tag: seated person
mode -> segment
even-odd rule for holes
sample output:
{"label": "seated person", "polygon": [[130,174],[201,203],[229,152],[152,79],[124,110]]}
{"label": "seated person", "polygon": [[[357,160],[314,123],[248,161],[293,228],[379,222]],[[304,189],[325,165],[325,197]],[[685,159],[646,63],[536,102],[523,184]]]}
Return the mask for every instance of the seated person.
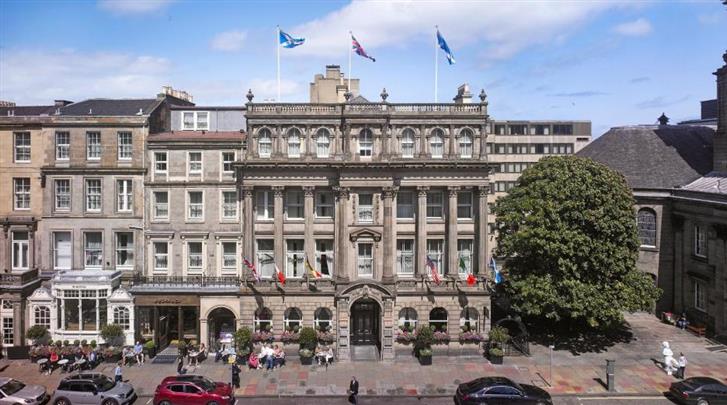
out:
{"label": "seated person", "polygon": [[257,356],[254,352],[249,356],[248,361],[248,367],[252,369],[257,369],[261,367],[261,366],[258,355]]}
{"label": "seated person", "polygon": [[94,368],[97,364],[97,359],[98,357],[96,351],[92,350],[89,354],[88,357],[88,368]]}
{"label": "seated person", "polygon": [[199,349],[198,360],[202,360],[206,359],[208,350],[205,344],[203,343],[201,343]]}
{"label": "seated person", "polygon": [[282,367],[285,363],[285,354],[284,350],[277,345],[275,345],[274,353],[273,355],[274,367]]}
{"label": "seated person", "polygon": [[57,364],[60,359],[58,354],[54,349],[50,354],[49,358],[48,375],[52,374],[52,372],[57,366]]}
{"label": "seated person", "polygon": [[677,320],[676,325],[679,328],[683,330],[685,330],[689,324],[689,323],[686,317],[686,314],[682,314],[680,318]]}

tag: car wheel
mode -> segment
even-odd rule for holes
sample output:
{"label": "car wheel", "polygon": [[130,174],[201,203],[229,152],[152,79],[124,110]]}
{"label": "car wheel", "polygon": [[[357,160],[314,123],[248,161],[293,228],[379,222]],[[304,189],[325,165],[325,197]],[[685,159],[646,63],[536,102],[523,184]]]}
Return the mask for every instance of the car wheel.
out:
{"label": "car wheel", "polygon": [[54,405],[71,405],[71,402],[65,398],[58,398],[54,403]]}
{"label": "car wheel", "polygon": [[103,405],[117,405],[117,402],[115,400],[111,399],[106,399],[100,404]]}
{"label": "car wheel", "polygon": [[210,401],[212,402],[207,403],[207,405],[217,405],[219,404],[215,401]]}
{"label": "car wheel", "polygon": [[698,399],[696,405],[709,405],[709,402],[707,400],[703,399]]}
{"label": "car wheel", "polygon": [[537,404],[535,405],[547,405],[546,402],[541,401],[539,401],[535,403]]}
{"label": "car wheel", "polygon": [[168,401],[164,400],[165,401],[161,401],[156,405],[170,405],[172,404]]}

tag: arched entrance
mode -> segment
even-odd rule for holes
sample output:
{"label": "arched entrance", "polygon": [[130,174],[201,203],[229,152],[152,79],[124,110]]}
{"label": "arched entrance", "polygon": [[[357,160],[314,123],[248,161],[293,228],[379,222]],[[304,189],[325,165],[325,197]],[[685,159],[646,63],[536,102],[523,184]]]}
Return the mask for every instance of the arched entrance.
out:
{"label": "arched entrance", "polygon": [[381,313],[380,305],[374,300],[370,298],[361,298],[353,303],[351,307],[351,346],[364,346],[364,345],[380,347]]}
{"label": "arched entrance", "polygon": [[229,309],[222,307],[218,307],[210,312],[208,318],[208,325],[209,331],[208,342],[210,343],[210,347],[226,347],[232,345],[232,336],[236,330],[236,321],[234,313]]}

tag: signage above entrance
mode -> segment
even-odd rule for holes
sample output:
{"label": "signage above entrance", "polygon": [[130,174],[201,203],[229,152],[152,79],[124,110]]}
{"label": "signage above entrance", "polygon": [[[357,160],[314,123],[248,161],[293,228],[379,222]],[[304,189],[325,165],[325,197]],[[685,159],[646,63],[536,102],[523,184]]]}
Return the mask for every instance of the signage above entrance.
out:
{"label": "signage above entrance", "polygon": [[199,306],[199,296],[158,296],[137,296],[134,303],[138,306]]}

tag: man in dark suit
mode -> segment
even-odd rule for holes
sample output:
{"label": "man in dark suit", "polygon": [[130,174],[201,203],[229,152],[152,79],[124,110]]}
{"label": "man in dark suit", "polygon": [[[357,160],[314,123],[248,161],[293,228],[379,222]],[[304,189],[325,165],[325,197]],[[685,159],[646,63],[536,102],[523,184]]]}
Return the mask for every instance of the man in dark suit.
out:
{"label": "man in dark suit", "polygon": [[359,388],[359,383],[356,378],[355,376],[352,376],[348,392],[349,392],[349,400],[352,404],[357,405],[358,402],[357,399]]}

